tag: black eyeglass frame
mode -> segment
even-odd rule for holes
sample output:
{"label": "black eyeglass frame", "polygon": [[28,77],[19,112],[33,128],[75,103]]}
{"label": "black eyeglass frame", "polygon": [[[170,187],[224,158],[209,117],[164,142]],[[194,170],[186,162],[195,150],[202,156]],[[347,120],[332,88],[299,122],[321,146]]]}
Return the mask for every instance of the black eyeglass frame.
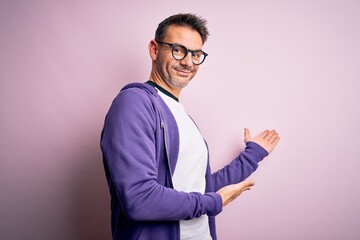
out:
{"label": "black eyeglass frame", "polygon": [[[201,50],[191,50],[182,45],[178,44],[170,43],[159,41],[156,40],[157,43],[161,44],[165,44],[171,47],[172,53],[173,58],[179,61],[185,59],[189,52],[193,55],[194,57],[195,53],[201,52],[204,56],[203,60],[199,63],[194,63],[194,60],[192,59],[193,64],[196,65],[201,65],[205,60],[208,55],[207,53]],[[183,48],[187,51],[186,52],[183,58],[179,59],[174,56],[174,48],[178,46]]]}

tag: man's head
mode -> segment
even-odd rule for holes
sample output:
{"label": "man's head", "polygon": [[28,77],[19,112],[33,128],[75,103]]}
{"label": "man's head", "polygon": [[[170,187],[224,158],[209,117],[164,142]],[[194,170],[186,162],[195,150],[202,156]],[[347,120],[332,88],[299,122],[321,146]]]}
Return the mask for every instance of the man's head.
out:
{"label": "man's head", "polygon": [[207,55],[206,53],[202,51],[202,47],[209,34],[206,25],[206,20],[191,14],[179,14],[170,17],[161,22],[156,30],[155,39],[149,43],[149,52],[153,61],[152,72],[150,78],[152,80],[177,96],[179,95],[182,88],[185,87],[196,74],[200,65]]}

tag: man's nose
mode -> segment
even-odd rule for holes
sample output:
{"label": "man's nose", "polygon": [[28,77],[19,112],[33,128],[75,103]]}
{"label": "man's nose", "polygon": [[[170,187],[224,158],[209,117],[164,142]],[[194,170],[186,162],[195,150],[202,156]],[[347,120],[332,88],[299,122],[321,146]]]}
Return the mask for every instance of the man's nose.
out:
{"label": "man's nose", "polygon": [[181,65],[185,66],[189,66],[189,67],[193,66],[192,55],[190,52],[186,55],[186,57],[180,61]]}

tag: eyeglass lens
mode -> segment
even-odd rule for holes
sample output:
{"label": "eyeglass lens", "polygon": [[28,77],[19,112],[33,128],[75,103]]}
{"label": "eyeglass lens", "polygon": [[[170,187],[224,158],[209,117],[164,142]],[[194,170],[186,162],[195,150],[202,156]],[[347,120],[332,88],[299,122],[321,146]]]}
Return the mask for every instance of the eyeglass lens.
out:
{"label": "eyeglass lens", "polygon": [[[172,48],[172,54],[175,59],[180,60],[184,59],[188,53],[188,51],[184,46],[178,45],[173,45]],[[201,51],[193,51],[189,53],[192,55],[192,60],[194,64],[200,64],[204,61],[205,57],[204,53]]]}

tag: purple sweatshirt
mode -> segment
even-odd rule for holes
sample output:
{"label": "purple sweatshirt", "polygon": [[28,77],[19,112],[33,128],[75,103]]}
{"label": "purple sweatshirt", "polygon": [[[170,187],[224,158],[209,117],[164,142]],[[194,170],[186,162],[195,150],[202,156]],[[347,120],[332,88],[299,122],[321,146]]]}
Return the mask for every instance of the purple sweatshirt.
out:
{"label": "purple sweatshirt", "polygon": [[114,240],[126,239],[159,240],[180,240],[179,221],[199,217],[204,214],[209,215],[209,225],[212,238],[216,240],[215,216],[222,211],[222,198],[215,192],[226,185],[237,183],[246,179],[258,166],[258,162],[268,155],[267,151],[254,142],[248,142],[244,151],[236,158],[223,168],[211,175],[209,159],[207,165],[205,194],[181,192],[173,189],[172,175],[176,166],[179,149],[179,134],[176,122],[170,110],[158,94],[155,88],[145,83],[132,83],[123,88],[113,102],[106,117],[101,137],[101,148],[103,155],[103,163],[111,197],[111,218],[112,236]]}

